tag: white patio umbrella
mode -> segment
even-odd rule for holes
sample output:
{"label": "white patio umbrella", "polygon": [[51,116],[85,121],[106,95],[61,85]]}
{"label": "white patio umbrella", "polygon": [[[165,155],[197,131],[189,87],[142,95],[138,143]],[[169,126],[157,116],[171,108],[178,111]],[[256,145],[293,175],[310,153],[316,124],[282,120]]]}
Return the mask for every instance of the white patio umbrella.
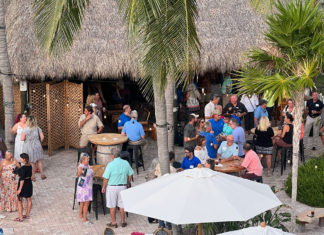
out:
{"label": "white patio umbrella", "polygon": [[178,173],[164,176],[148,182],[139,185],[121,192],[121,196],[124,204],[124,208],[126,211],[170,222],[176,224],[186,224],[215,222],[236,221],[245,221],[265,211],[278,206],[282,204],[272,191],[268,185],[263,184],[203,168],[195,168]]}
{"label": "white patio umbrella", "polygon": [[253,227],[245,228],[240,230],[232,231],[224,233],[218,234],[221,235],[294,235],[291,233],[285,232],[279,229],[268,226],[263,227],[261,226],[256,226],[258,227]]}

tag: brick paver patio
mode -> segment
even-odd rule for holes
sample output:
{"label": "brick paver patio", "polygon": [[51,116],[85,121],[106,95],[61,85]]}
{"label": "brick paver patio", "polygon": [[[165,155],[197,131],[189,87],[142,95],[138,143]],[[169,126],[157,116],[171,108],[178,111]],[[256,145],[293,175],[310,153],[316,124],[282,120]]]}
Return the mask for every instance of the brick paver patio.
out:
{"label": "brick paver patio", "polygon": [[[65,150],[56,151],[54,155],[50,157],[46,155],[44,160],[45,172],[48,178],[42,181],[37,173],[37,180],[34,184],[33,207],[31,214],[31,218],[21,223],[12,221],[17,217],[17,212],[10,213],[4,212],[0,214],[6,217],[0,220],[0,227],[4,228],[5,234],[29,235],[46,234],[62,234],[77,235],[82,234],[101,235],[110,219],[108,208],[105,215],[103,215],[101,206],[99,206],[99,217],[96,221],[93,210],[88,217],[93,223],[92,225],[84,225],[78,217],[78,205],[72,210],[74,186],[76,170],[77,151],[74,149],[65,151]],[[158,225],[156,224],[149,224],[146,217],[141,216],[130,213],[127,219],[128,226],[121,229],[119,215],[117,219],[119,226],[115,231],[116,234],[124,235],[134,232],[139,232],[152,234]],[[289,165],[283,176],[280,176],[279,167],[277,167],[273,176],[269,177],[264,176],[264,182],[271,186],[274,185],[278,188],[283,188],[283,185],[291,169]],[[151,163],[153,158],[157,157],[156,142],[149,140],[148,148],[145,152],[145,159],[146,169],[149,169]],[[320,228],[317,224],[306,225],[306,230],[304,234],[324,234],[324,228]],[[134,174],[134,185],[145,182],[145,176],[149,170],[144,171],[140,167],[140,175]],[[317,155],[321,150],[323,153],[323,148],[318,139],[317,151],[306,149],[306,156]],[[276,194],[282,202],[289,205],[290,199],[283,190]],[[183,148],[176,146],[176,157],[179,162],[183,156]],[[298,202],[298,212],[308,208],[308,207]]]}

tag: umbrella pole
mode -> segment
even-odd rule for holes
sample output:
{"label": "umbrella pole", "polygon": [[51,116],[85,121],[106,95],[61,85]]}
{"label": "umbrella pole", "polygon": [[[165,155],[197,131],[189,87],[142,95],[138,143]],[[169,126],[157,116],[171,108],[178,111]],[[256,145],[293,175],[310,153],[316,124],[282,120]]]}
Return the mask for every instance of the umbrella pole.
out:
{"label": "umbrella pole", "polygon": [[200,222],[198,225],[198,235],[202,235],[202,225]]}

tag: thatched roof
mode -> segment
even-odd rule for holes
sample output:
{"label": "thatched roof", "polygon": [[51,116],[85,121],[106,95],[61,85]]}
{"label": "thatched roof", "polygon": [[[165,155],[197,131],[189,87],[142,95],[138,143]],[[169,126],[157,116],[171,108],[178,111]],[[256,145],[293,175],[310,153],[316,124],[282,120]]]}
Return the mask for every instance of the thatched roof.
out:
{"label": "thatched roof", "polygon": [[[27,77],[42,79],[46,77],[59,78],[74,76],[84,79],[90,76],[104,78],[115,78],[127,73],[135,78],[137,74],[137,62],[132,52],[128,47],[126,29],[122,22],[115,0],[92,0],[89,8],[86,13],[82,30],[77,37],[71,50],[59,59],[49,58],[39,47],[36,40],[31,20],[31,5],[34,0],[14,0],[7,6],[6,19],[8,47],[9,55],[13,73]],[[264,29],[264,23],[260,16],[253,12],[246,0],[198,0],[200,17],[197,24],[199,37],[202,45],[201,52],[201,60],[200,73],[214,68],[223,71],[238,68],[241,64],[241,53],[251,47],[261,43],[261,29]]]}

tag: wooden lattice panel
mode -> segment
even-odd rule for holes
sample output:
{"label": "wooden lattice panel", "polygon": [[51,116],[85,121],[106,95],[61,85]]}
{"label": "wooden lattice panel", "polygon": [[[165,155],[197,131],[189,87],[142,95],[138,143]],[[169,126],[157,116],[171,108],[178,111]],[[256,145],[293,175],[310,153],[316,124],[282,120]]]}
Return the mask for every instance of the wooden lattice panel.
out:
{"label": "wooden lattice panel", "polygon": [[67,125],[66,126],[67,143],[67,148],[70,146],[74,148],[79,148],[79,142],[81,134],[80,130],[78,126],[78,121],[83,112],[83,84],[79,84],[68,82],[66,80],[66,105],[67,103],[66,109],[66,121]]}
{"label": "wooden lattice panel", "polygon": [[15,83],[14,86],[14,104],[15,102],[14,107],[14,117],[15,117],[22,112],[21,107],[21,101],[20,88],[19,83]]}
{"label": "wooden lattice panel", "polygon": [[51,155],[53,151],[61,147],[65,146],[65,111],[66,107],[65,100],[65,86],[64,81],[60,83],[51,85],[52,84],[46,84],[47,102],[48,129],[49,134],[48,141],[48,154]]}
{"label": "wooden lattice panel", "polygon": [[37,119],[37,123],[38,125],[42,130],[44,134],[45,138],[42,144],[44,145],[48,145],[48,136],[47,115],[47,111],[46,90],[46,83],[29,83],[29,103],[32,105],[31,110],[31,115],[34,115]]}
{"label": "wooden lattice panel", "polygon": [[3,93],[3,89],[1,83],[0,86],[0,123],[1,127],[5,128],[4,127],[4,106]]}

